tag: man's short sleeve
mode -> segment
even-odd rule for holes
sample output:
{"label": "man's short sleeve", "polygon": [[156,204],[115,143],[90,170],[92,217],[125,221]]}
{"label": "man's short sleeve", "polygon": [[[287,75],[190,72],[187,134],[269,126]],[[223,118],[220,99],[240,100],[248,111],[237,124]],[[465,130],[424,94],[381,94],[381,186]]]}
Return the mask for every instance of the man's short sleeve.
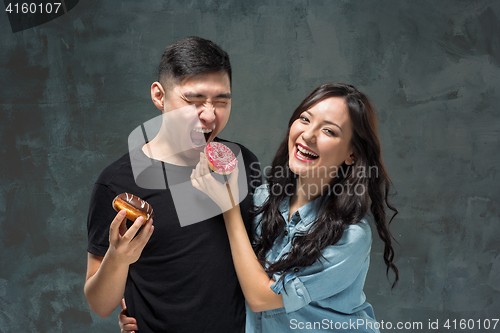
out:
{"label": "man's short sleeve", "polygon": [[318,301],[335,295],[343,291],[355,282],[363,269],[367,270],[369,263],[369,257],[371,246],[371,229],[366,221],[347,227],[341,240],[336,244],[328,247],[322,251],[324,257],[316,261],[313,265],[301,269],[297,272],[293,271],[285,276],[285,288],[283,288],[283,282],[278,280],[281,276],[276,274],[273,278],[277,281],[270,287],[276,294],[281,294],[283,298],[283,302],[287,313],[298,310],[313,301]]}
{"label": "man's short sleeve", "polygon": [[96,183],[93,188],[92,194],[91,196],[87,221],[88,241],[87,251],[92,254],[100,256],[104,256],[106,253],[109,246],[109,227],[116,214],[116,213],[111,207],[112,202],[116,195],[111,189],[104,185]]}

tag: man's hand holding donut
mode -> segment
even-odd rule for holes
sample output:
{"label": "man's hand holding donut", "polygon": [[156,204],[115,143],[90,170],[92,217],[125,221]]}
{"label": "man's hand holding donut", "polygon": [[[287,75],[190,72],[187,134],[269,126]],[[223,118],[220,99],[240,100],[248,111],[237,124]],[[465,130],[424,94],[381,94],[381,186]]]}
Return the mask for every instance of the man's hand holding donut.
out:
{"label": "man's hand holding donut", "polygon": [[110,226],[109,237],[109,241],[110,245],[108,250],[109,256],[119,263],[129,265],[137,261],[150,238],[154,229],[152,217],[149,219],[144,227],[136,237],[135,236],[144,222],[144,218],[141,216],[137,218],[131,227],[127,231],[126,222],[126,213],[123,209],[116,216]]}

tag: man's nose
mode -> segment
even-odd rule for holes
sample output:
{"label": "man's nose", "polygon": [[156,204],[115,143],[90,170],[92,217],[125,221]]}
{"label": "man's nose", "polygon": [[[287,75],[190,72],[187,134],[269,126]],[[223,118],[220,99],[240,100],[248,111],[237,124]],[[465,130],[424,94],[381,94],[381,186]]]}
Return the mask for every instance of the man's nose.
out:
{"label": "man's nose", "polygon": [[203,104],[201,111],[199,115],[200,120],[202,120],[208,123],[210,123],[214,121],[215,119],[215,109],[214,105],[210,102],[208,102]]}

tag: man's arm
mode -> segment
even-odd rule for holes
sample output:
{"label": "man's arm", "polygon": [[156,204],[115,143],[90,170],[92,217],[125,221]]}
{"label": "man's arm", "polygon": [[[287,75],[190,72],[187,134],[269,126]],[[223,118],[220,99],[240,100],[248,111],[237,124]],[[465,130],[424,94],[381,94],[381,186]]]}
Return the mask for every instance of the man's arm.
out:
{"label": "man's arm", "polygon": [[84,293],[87,300],[92,311],[102,317],[108,317],[117,306],[119,305],[124,293],[129,266],[138,260],[153,231],[152,219],[151,218],[138,235],[134,238],[143,223],[144,219],[140,216],[128,230],[126,228],[126,222],[125,211],[121,211],[116,216],[110,226],[109,238],[110,244],[107,252],[104,257],[97,256],[89,253],[88,260],[86,280],[84,288]]}

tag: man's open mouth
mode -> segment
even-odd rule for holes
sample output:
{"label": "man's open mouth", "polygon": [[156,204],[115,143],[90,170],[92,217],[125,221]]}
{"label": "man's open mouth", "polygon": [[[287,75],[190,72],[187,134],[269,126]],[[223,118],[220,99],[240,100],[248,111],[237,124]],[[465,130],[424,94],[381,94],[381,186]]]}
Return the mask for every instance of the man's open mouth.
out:
{"label": "man's open mouth", "polygon": [[190,132],[190,134],[191,140],[194,146],[197,147],[202,147],[206,145],[209,141],[210,136],[213,131],[212,129],[196,128]]}

